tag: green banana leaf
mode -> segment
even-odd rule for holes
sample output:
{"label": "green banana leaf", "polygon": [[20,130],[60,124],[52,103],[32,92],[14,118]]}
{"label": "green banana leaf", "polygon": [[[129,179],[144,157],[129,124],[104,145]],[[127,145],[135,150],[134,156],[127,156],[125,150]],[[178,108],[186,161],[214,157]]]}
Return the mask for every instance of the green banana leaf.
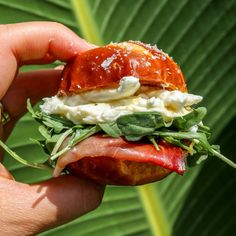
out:
{"label": "green banana leaf", "polygon": [[[158,47],[169,53],[181,67],[187,80],[189,91],[204,96],[203,105],[209,108],[206,123],[213,129],[212,141],[221,145],[221,151],[229,158],[236,161],[235,147],[236,121],[236,0],[230,0],[157,0],[74,0],[70,1],[62,0],[0,0],[0,23],[11,23],[27,21],[57,21],[64,24],[89,41],[100,45],[130,39],[158,45]],[[195,236],[222,236],[235,235],[236,229],[236,171],[215,158],[211,158],[202,165],[192,168],[183,176],[171,175],[163,181],[140,187],[107,187],[103,202],[98,209],[74,221],[41,234],[45,236],[50,235],[91,236],[95,235],[120,236],[126,235],[145,236],[153,235],[158,236]],[[26,158],[30,158],[39,161],[46,158],[42,151],[28,138],[38,138],[37,126],[27,114],[21,119],[7,143],[15,151]],[[47,172],[28,168],[19,164],[6,155],[5,163],[17,180],[28,183],[44,180],[50,177]],[[22,69],[33,69],[30,67]]]}

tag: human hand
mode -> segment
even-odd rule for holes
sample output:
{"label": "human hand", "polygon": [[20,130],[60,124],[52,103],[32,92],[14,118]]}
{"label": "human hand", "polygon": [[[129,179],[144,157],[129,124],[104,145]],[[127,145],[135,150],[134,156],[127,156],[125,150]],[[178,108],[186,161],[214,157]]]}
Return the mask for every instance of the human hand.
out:
{"label": "human hand", "polygon": [[[0,125],[0,136],[4,140],[8,137],[18,119],[26,112],[26,100],[30,97],[31,103],[35,103],[44,97],[52,95],[56,93],[61,74],[61,70],[50,70],[24,73],[18,75],[18,70],[20,66],[30,64],[45,64],[53,62],[54,60],[69,61],[80,52],[87,50],[94,46],[89,44],[77,36],[71,31],[61,24],[50,22],[36,22],[32,23],[24,23],[8,25],[0,25],[0,42],[1,46],[0,59],[0,100],[10,115],[11,119],[5,126]],[[0,226],[1,232],[5,235],[33,235],[72,220],[94,209],[100,204],[104,189],[103,187],[91,182],[79,179],[70,175],[62,176],[43,182],[31,185],[16,182],[12,176],[0,162]]]}

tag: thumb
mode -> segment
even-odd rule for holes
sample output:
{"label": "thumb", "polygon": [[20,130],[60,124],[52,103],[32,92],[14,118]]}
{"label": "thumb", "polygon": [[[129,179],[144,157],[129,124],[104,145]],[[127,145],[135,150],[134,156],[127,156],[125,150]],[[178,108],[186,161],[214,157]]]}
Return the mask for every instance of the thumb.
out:
{"label": "thumb", "polygon": [[[101,201],[103,195],[104,187],[88,181],[77,179],[79,178],[69,175],[65,175],[57,178],[54,178],[47,181],[31,185],[25,184],[10,180],[0,181],[0,198],[4,203],[3,213],[4,217],[0,217],[1,231],[10,233],[8,235],[35,235],[38,233],[60,225],[72,220],[98,207]],[[11,222],[15,222],[11,230]]]}

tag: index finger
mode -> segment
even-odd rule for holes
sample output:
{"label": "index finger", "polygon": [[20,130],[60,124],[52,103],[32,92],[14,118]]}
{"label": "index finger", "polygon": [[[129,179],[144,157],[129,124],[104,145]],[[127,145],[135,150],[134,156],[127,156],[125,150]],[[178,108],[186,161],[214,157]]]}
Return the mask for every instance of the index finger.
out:
{"label": "index finger", "polygon": [[53,22],[32,22],[28,23],[20,23],[0,26],[0,43],[3,47],[0,54],[0,99],[3,97],[9,87],[17,72],[18,66],[26,64],[44,64],[52,62],[55,60],[68,61],[79,53],[87,50],[93,47],[93,46],[77,36],[76,34],[61,24]]}

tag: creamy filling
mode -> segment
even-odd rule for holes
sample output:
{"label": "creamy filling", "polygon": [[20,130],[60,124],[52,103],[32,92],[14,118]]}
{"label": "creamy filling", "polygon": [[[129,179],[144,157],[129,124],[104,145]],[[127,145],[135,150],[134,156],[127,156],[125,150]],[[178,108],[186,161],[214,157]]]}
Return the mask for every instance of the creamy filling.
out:
{"label": "creamy filling", "polygon": [[139,79],[131,76],[125,77],[121,80],[118,88],[112,89],[100,89],[66,97],[61,97],[55,96],[44,99],[44,104],[40,106],[43,113],[50,114],[59,114],[64,116],[76,124],[94,124],[114,121],[119,117],[123,115],[131,114],[134,112],[140,112],[155,111],[161,114],[165,121],[169,121],[175,117],[182,116],[187,114],[192,111],[191,106],[198,103],[202,100],[201,96],[181,92],[177,90],[173,91],[164,90],[154,90],[150,87],[140,87]]}

